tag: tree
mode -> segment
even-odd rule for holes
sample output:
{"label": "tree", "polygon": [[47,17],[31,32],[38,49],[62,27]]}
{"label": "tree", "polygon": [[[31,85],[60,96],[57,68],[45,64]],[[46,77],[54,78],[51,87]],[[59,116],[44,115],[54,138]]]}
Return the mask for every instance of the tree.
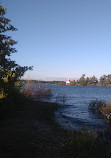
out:
{"label": "tree", "polygon": [[111,76],[110,75],[106,76],[108,75],[104,75],[100,77],[100,84],[103,86],[108,86],[106,85],[110,84],[111,80],[110,79]]}
{"label": "tree", "polygon": [[72,85],[76,85],[76,81],[74,80],[70,83]]}
{"label": "tree", "polygon": [[111,74],[108,74],[107,78],[109,79],[107,79],[108,81],[107,80],[108,84],[109,86],[111,83]]}
{"label": "tree", "polygon": [[98,81],[97,78],[93,75],[94,76],[90,77],[90,84],[95,85],[99,82]]}
{"label": "tree", "polygon": [[90,80],[88,76],[86,79],[86,83],[85,81],[86,85],[88,85],[90,84]]}
{"label": "tree", "polygon": [[84,84],[85,86],[85,74],[84,74],[80,77],[79,82],[79,84],[83,86]]}
{"label": "tree", "polygon": [[11,31],[15,31],[17,30],[14,26],[10,24],[11,21],[7,18],[5,18],[6,9],[1,6],[0,7],[0,98],[5,98],[3,97],[9,96],[11,95],[13,90],[15,90],[17,81],[19,81],[20,77],[24,75],[24,74],[27,70],[32,69],[32,67],[28,67],[26,66],[22,67],[17,64],[16,63],[16,62],[11,60],[10,57],[11,54],[16,52],[16,49],[13,47],[17,42],[11,38],[11,36],[6,35],[6,32]]}

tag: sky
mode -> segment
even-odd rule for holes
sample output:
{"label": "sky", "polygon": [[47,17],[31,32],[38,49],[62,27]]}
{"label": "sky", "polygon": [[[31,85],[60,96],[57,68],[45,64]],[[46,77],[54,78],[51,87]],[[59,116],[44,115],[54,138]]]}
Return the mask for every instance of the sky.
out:
{"label": "sky", "polygon": [[79,78],[82,74],[86,74],[86,76],[95,76],[99,77],[104,74],[111,74],[111,0],[0,0],[0,2],[7,10],[6,18],[7,17],[10,19],[12,24],[19,30],[15,32],[11,32],[11,36],[19,43],[15,47],[18,53],[12,54],[11,59],[16,61],[19,65],[24,66],[33,66],[33,71],[29,71],[25,74],[24,78],[47,80],[61,80],[65,78]]}

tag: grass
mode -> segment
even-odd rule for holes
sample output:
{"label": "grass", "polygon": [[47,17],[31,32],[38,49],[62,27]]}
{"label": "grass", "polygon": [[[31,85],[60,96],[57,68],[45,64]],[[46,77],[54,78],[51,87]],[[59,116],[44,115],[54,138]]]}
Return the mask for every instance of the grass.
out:
{"label": "grass", "polygon": [[83,129],[80,131],[69,131],[68,136],[68,138],[63,148],[63,150],[69,153],[71,153],[69,154],[74,156],[72,157],[85,158],[108,158],[110,154],[109,155],[109,151],[106,145],[105,144],[100,142],[97,138],[98,138],[96,134],[93,133]]}

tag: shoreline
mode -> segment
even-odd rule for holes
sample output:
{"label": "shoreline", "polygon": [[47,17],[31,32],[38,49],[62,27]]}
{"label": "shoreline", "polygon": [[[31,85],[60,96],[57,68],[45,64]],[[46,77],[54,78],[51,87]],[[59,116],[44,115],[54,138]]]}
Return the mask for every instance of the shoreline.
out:
{"label": "shoreline", "polygon": [[[28,81],[25,81],[24,84],[31,83],[32,84],[33,83],[42,84],[53,85],[57,85],[70,86],[91,86],[104,87],[111,87],[111,84],[104,85],[98,84],[90,84],[86,85],[74,84],[67,84],[63,81],[59,81],[61,82],[64,82],[64,84],[58,83],[50,83],[45,81],[41,82],[43,81],[39,82],[36,82],[32,80]],[[57,82],[59,82],[58,80]],[[52,82],[53,82],[53,81],[52,80]]]}

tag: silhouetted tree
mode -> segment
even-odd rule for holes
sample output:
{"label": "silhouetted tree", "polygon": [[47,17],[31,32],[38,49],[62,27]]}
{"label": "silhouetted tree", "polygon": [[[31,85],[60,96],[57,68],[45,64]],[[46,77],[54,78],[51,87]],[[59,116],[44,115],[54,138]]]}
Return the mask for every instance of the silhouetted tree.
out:
{"label": "silhouetted tree", "polygon": [[6,97],[11,95],[13,90],[15,89],[17,85],[17,81],[19,80],[21,76],[23,76],[25,72],[29,69],[32,69],[32,67],[26,67],[28,66],[22,67],[15,63],[17,62],[11,60],[10,57],[11,54],[16,52],[16,49],[12,47],[17,43],[17,42],[11,38],[11,36],[6,35],[6,32],[11,31],[15,31],[17,30],[14,26],[10,24],[10,20],[7,18],[5,18],[6,9],[1,6],[0,7],[0,98]]}

